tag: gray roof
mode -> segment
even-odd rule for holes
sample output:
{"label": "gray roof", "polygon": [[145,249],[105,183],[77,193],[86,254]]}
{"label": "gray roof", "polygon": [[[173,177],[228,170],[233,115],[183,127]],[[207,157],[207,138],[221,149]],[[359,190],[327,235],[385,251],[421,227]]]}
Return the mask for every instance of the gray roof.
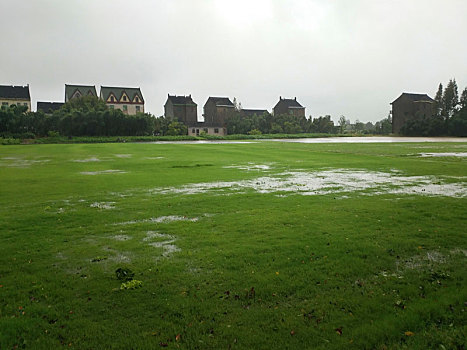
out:
{"label": "gray roof", "polygon": [[263,109],[242,109],[241,111],[244,115],[248,116],[252,116],[256,114],[258,116],[265,114],[269,114],[269,112],[267,110]]}
{"label": "gray roof", "polygon": [[213,101],[214,102],[216,106],[229,106],[234,107],[234,104],[232,103],[228,97],[209,97],[206,103],[206,104],[211,101]]}
{"label": "gray roof", "polygon": [[46,113],[48,112],[57,110],[61,108],[64,104],[63,102],[42,102],[38,101],[37,104],[37,111],[42,111]]}
{"label": "gray roof", "polygon": [[95,86],[83,85],[71,85],[65,84],[65,102],[70,100],[78,90],[81,96],[86,96],[91,95],[97,97],[97,94]]}
{"label": "gray roof", "polygon": [[29,85],[25,86],[10,86],[0,85],[0,98],[11,99],[25,99],[30,100],[30,98]]}
{"label": "gray roof", "polygon": [[174,96],[168,95],[168,100],[169,100],[175,105],[197,105],[192,99],[191,95],[187,96],[180,96],[172,95]]}
{"label": "gray roof", "polygon": [[140,88],[120,87],[111,87],[101,86],[100,94],[101,98],[105,101],[109,98],[110,94],[113,94],[117,99],[119,102],[124,92],[126,94],[130,100],[132,102],[136,95],[140,98],[143,104],[145,102],[144,101]]}
{"label": "gray roof", "polygon": [[426,94],[407,93],[402,93],[398,98],[391,103],[391,104],[396,101],[400,98],[402,97],[406,97],[413,101],[414,102],[435,102],[433,99]]}
{"label": "gray roof", "polygon": [[279,101],[274,108],[278,106],[279,104],[283,105],[284,103],[287,108],[305,108],[300,104],[299,104],[295,97],[294,99],[287,99],[280,97],[280,99]]}

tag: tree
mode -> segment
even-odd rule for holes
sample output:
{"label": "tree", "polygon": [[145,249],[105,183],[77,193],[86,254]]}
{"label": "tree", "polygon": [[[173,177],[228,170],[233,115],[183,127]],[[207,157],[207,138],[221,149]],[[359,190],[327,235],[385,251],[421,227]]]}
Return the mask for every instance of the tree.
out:
{"label": "tree", "polygon": [[339,133],[342,134],[345,132],[346,126],[346,120],[345,116],[341,115],[338,122],[339,126]]}
{"label": "tree", "polygon": [[439,115],[440,115],[442,107],[443,91],[443,87],[442,83],[440,83],[434,101],[435,99],[436,107],[436,114]]}
{"label": "tree", "polygon": [[445,119],[449,119],[452,115],[456,106],[457,106],[458,102],[458,90],[456,82],[455,79],[451,80],[450,80],[446,88],[445,88],[442,100],[442,115]]}
{"label": "tree", "polygon": [[459,101],[461,109],[462,108],[466,108],[467,106],[467,86],[463,91],[462,93]]}

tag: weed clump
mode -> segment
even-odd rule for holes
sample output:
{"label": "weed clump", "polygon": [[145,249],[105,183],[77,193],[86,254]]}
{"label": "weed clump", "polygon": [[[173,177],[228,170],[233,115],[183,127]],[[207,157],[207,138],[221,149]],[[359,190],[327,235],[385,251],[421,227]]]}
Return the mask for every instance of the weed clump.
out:
{"label": "weed clump", "polygon": [[118,268],[115,272],[118,280],[126,282],[133,280],[133,278],[135,274],[130,269],[126,268]]}

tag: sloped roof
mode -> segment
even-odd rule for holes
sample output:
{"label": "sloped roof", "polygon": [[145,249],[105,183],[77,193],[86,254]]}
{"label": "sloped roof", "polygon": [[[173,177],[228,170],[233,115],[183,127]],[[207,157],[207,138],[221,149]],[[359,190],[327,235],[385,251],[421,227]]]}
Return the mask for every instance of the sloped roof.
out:
{"label": "sloped roof", "polygon": [[291,99],[287,99],[280,97],[280,99],[274,108],[276,108],[279,104],[284,105],[288,108],[305,108],[295,99],[297,98]]}
{"label": "sloped roof", "polygon": [[25,99],[30,100],[29,86],[10,86],[0,85],[0,98],[11,99]]}
{"label": "sloped roof", "polygon": [[435,102],[433,99],[426,94],[406,93],[402,93],[397,99],[390,103],[392,104],[393,103],[402,97],[406,97],[413,101],[414,102]]}
{"label": "sloped roof", "polygon": [[206,103],[206,104],[211,101],[213,101],[214,102],[216,106],[229,106],[234,107],[234,104],[232,103],[228,97],[209,97]]}
{"label": "sloped roof", "polygon": [[97,94],[95,86],[83,85],[71,85],[65,84],[65,101],[67,101],[71,99],[74,94],[75,94],[77,90],[83,96],[87,96],[91,94],[92,95],[97,97]]}
{"label": "sloped roof", "polygon": [[242,109],[241,111],[244,115],[248,116],[252,116],[256,114],[258,116],[269,113],[267,110],[263,109]]}
{"label": "sloped roof", "polygon": [[140,88],[118,87],[111,87],[101,86],[100,94],[101,98],[106,102],[112,92],[119,101],[122,96],[124,92],[129,97],[130,101],[134,101],[133,100],[136,95],[141,99],[142,103],[144,103],[144,101]]}
{"label": "sloped roof", "polygon": [[174,96],[168,95],[168,100],[169,100],[175,105],[197,105],[192,99],[191,95],[187,96],[180,96],[172,95]]}
{"label": "sloped roof", "polygon": [[41,111],[40,110],[44,112],[54,111],[59,109],[65,104],[61,102],[42,102],[38,101],[37,104],[37,111]]}

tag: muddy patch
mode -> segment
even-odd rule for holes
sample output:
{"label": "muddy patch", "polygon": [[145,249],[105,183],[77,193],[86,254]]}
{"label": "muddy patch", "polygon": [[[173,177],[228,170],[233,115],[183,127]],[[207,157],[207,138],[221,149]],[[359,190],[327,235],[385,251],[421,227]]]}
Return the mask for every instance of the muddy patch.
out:
{"label": "muddy patch", "polygon": [[115,174],[123,174],[127,173],[126,171],[115,169],[108,169],[110,170],[92,171],[84,172],[80,172],[80,174],[85,175],[96,175]]}
{"label": "muddy patch", "polygon": [[328,169],[314,172],[298,171],[292,171],[280,173],[273,176],[263,176],[251,180],[210,182],[190,184],[179,187],[157,188],[150,191],[151,194],[171,194],[190,195],[206,193],[220,194],[225,195],[250,191],[267,194],[272,193],[287,195],[295,194],[306,195],[314,195],[360,193],[366,195],[393,194],[412,194],[438,196],[447,196],[459,198],[467,197],[467,186],[466,182],[450,183],[444,183],[441,178],[430,176],[404,176],[398,171],[384,172],[344,169]]}

